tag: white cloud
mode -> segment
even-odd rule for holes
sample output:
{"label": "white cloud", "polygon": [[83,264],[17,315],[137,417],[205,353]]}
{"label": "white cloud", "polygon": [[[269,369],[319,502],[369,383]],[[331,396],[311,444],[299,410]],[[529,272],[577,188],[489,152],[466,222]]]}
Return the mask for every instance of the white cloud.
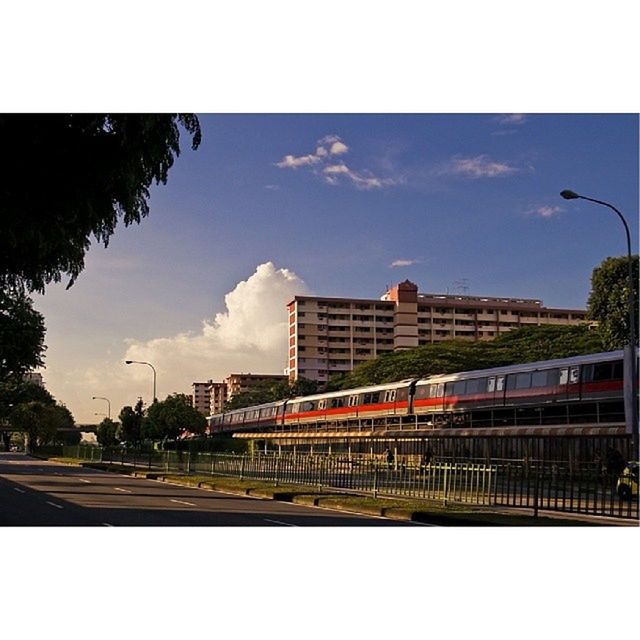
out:
{"label": "white cloud", "polygon": [[275,165],[282,168],[296,168],[302,166],[306,166],[314,164],[320,161],[320,157],[313,154],[308,154],[310,155],[296,157],[292,155],[287,155],[279,162]]}
{"label": "white cloud", "polygon": [[536,207],[529,209],[526,213],[529,215],[533,215],[548,218],[552,217],[557,214],[564,210],[561,206],[553,205],[545,205]]}
{"label": "white cloud", "polygon": [[475,157],[454,157],[448,164],[441,168],[440,173],[446,175],[459,175],[471,178],[500,177],[511,175],[519,171],[517,167],[505,163],[491,160],[487,155],[483,154]]}
{"label": "white cloud", "polygon": [[210,320],[203,320],[200,331],[186,331],[171,336],[142,341],[133,339],[126,340],[119,357],[108,357],[89,366],[75,368],[48,366],[44,372],[45,382],[55,396],[66,403],[79,423],[97,423],[103,418],[93,413],[105,411],[105,404],[91,400],[92,395],[106,396],[111,400],[112,418],[116,419],[123,405],[134,405],[139,395],[148,403],[152,395],[152,371],[148,366],[123,364],[126,359],[152,363],[157,372],[157,392],[160,399],[174,392],[191,394],[193,381],[220,380],[235,372],[282,373],[287,364],[288,336],[288,314],[286,305],[294,296],[309,293],[305,284],[293,271],[275,268],[274,263],[268,262],[258,266],[251,276],[237,284],[225,297],[225,309]]}
{"label": "white cloud", "polygon": [[225,297],[226,312],[216,314],[212,322],[204,320],[200,333],[184,333],[166,338],[159,338],[144,342],[132,342],[126,351],[125,359],[145,360],[156,363],[165,380],[164,390],[186,389],[194,380],[211,378],[220,380],[232,372],[281,373],[287,363],[288,327],[288,317],[286,305],[293,297],[307,291],[305,283],[294,273],[286,269],[276,269],[272,262],[257,266],[255,273],[246,280],[239,283]]}
{"label": "white cloud", "polygon": [[397,267],[404,267],[413,265],[419,262],[417,261],[419,260],[411,259],[400,259],[393,261],[390,266],[390,267],[394,268]]}
{"label": "white cloud", "polygon": [[333,156],[343,155],[349,152],[349,147],[337,134],[330,134],[318,140],[315,153],[303,156],[287,155],[275,165],[281,168],[296,168],[306,166],[311,167],[314,174],[323,176],[326,184],[337,185],[341,183],[340,177],[343,177],[356,188],[365,190],[385,187],[400,183],[400,180],[389,178],[380,178],[367,169],[359,171],[352,170],[343,162],[335,163]]}
{"label": "white cloud", "polygon": [[523,114],[502,114],[496,118],[497,122],[502,125],[512,126],[515,125],[520,125],[526,123],[526,116]]}

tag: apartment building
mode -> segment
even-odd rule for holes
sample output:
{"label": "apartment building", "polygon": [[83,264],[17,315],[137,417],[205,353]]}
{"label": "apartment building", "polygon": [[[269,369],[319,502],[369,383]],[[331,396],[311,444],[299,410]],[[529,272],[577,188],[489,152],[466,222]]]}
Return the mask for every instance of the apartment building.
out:
{"label": "apartment building", "polygon": [[288,372],[290,381],[302,378],[326,382],[333,373],[350,371],[359,364],[387,352],[411,348],[444,340],[490,340],[515,328],[528,325],[573,325],[585,322],[586,310],[546,308],[539,299],[503,298],[462,295],[420,294],[415,284],[407,280],[389,289],[380,299],[352,299],[297,296],[288,304],[289,318],[289,339]]}
{"label": "apartment building", "polygon": [[239,373],[240,374],[231,374],[222,382],[215,382],[211,380],[204,382],[192,382],[193,391],[191,395],[193,407],[205,415],[212,415],[221,412],[226,401],[240,393],[244,393],[266,382],[288,381],[288,375]]}
{"label": "apartment building", "polygon": [[192,406],[205,415],[209,415],[210,403],[210,393],[209,388],[211,384],[213,384],[212,380],[204,382],[193,382],[192,385],[193,390],[192,393]]}

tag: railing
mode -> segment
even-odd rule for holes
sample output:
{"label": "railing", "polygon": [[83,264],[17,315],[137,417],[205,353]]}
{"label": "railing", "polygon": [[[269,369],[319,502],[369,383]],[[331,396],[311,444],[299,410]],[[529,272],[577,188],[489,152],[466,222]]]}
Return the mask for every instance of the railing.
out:
{"label": "railing", "polygon": [[379,496],[388,496],[532,509],[536,515],[541,510],[548,510],[638,519],[637,480],[635,494],[619,486],[620,469],[612,470],[595,463],[568,463],[533,460],[498,461],[492,464],[477,462],[442,461],[420,464],[418,458],[386,459],[380,455],[315,454],[285,453],[220,454],[173,451],[141,451],[122,448],[109,449],[92,446],[64,447],[64,456],[168,473],[233,476],[282,484],[295,484]]}

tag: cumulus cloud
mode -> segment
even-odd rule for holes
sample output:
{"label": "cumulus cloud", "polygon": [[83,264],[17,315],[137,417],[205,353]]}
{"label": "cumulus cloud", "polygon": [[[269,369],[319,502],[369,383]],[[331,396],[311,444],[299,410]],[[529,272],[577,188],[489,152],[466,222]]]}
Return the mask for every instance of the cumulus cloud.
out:
{"label": "cumulus cloud", "polygon": [[337,161],[336,156],[341,156],[349,152],[349,147],[337,134],[331,134],[317,140],[315,153],[301,156],[285,155],[281,161],[275,164],[280,168],[286,168],[311,167],[314,174],[321,175],[327,184],[336,185],[345,182],[363,190],[381,188],[399,183],[401,181],[390,178],[380,178],[367,169],[356,171],[347,166],[344,161]]}
{"label": "cumulus cloud", "polygon": [[393,261],[390,266],[390,267],[394,268],[399,267],[404,267],[413,265],[419,262],[415,259],[399,259],[394,261]]}
{"label": "cumulus cloud", "polygon": [[519,168],[504,162],[499,162],[491,159],[488,155],[483,154],[475,157],[466,157],[456,156],[447,164],[440,169],[439,173],[443,175],[458,175],[474,179],[481,178],[486,178],[503,177],[511,175],[519,171]]}
{"label": "cumulus cloud", "polygon": [[541,217],[545,218],[549,218],[554,216],[564,210],[561,206],[553,205],[542,205],[544,206],[533,207],[526,211],[527,215],[532,215]]}
{"label": "cumulus cloud", "polygon": [[152,400],[152,370],[146,365],[124,365],[125,359],[152,363],[157,372],[157,395],[161,399],[174,392],[191,394],[193,381],[222,380],[232,373],[282,373],[287,364],[288,344],[288,313],[286,305],[296,296],[309,293],[305,283],[291,271],[268,262],[258,266],[251,276],[237,284],[224,298],[225,308],[211,319],[203,320],[199,330],[179,332],[174,335],[147,340],[128,339],[117,356],[94,362],[88,367],[47,367],[45,373],[47,384],[57,397],[64,399],[79,423],[98,423],[102,418],[93,414],[104,410],[104,403],[90,400],[92,395],[106,395],[111,400],[112,418],[116,419],[122,406],[134,404],[140,395],[146,404]]}
{"label": "cumulus cloud", "polygon": [[277,269],[271,261],[258,266],[254,274],[240,283],[225,296],[226,311],[217,314],[212,321],[203,321],[201,331],[197,333],[183,333],[169,337],[142,342],[130,342],[124,359],[147,360],[155,363],[175,388],[188,388],[193,381],[202,378],[220,380],[232,372],[281,373],[287,364],[288,318],[286,305],[293,297],[308,292],[305,283],[294,273],[286,269]]}

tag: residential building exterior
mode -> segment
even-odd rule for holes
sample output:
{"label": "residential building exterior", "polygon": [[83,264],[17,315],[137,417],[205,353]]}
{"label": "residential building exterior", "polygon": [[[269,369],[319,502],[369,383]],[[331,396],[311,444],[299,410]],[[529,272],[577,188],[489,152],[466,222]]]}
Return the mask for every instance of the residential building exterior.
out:
{"label": "residential building exterior", "polygon": [[530,325],[572,325],[584,323],[586,311],[581,309],[545,308],[541,300],[533,299],[485,297],[465,295],[421,294],[415,284],[407,280],[389,289],[380,299],[355,299],[303,296],[297,296],[288,304],[289,318],[289,335],[288,374],[291,381],[303,378],[325,382],[334,373],[351,371],[357,365],[385,353],[453,339],[470,341],[491,340],[515,328]]}
{"label": "residential building exterior", "polygon": [[215,382],[211,380],[204,382],[192,382],[193,391],[191,395],[193,407],[205,415],[212,415],[221,412],[226,401],[231,399],[235,395],[246,392],[266,382],[273,382],[288,381],[288,375],[270,374],[263,374],[239,373],[230,375],[222,382]]}
{"label": "residential building exterior", "polygon": [[209,387],[212,383],[212,380],[204,382],[193,382],[192,385],[193,390],[192,395],[192,406],[205,415],[209,415],[210,399]]}
{"label": "residential building exterior", "polygon": [[253,388],[267,382],[273,382],[288,381],[288,375],[270,374],[262,374],[240,373],[238,374],[230,374],[224,381],[227,387],[227,399],[231,399],[236,395],[240,393],[244,393],[249,391]]}

